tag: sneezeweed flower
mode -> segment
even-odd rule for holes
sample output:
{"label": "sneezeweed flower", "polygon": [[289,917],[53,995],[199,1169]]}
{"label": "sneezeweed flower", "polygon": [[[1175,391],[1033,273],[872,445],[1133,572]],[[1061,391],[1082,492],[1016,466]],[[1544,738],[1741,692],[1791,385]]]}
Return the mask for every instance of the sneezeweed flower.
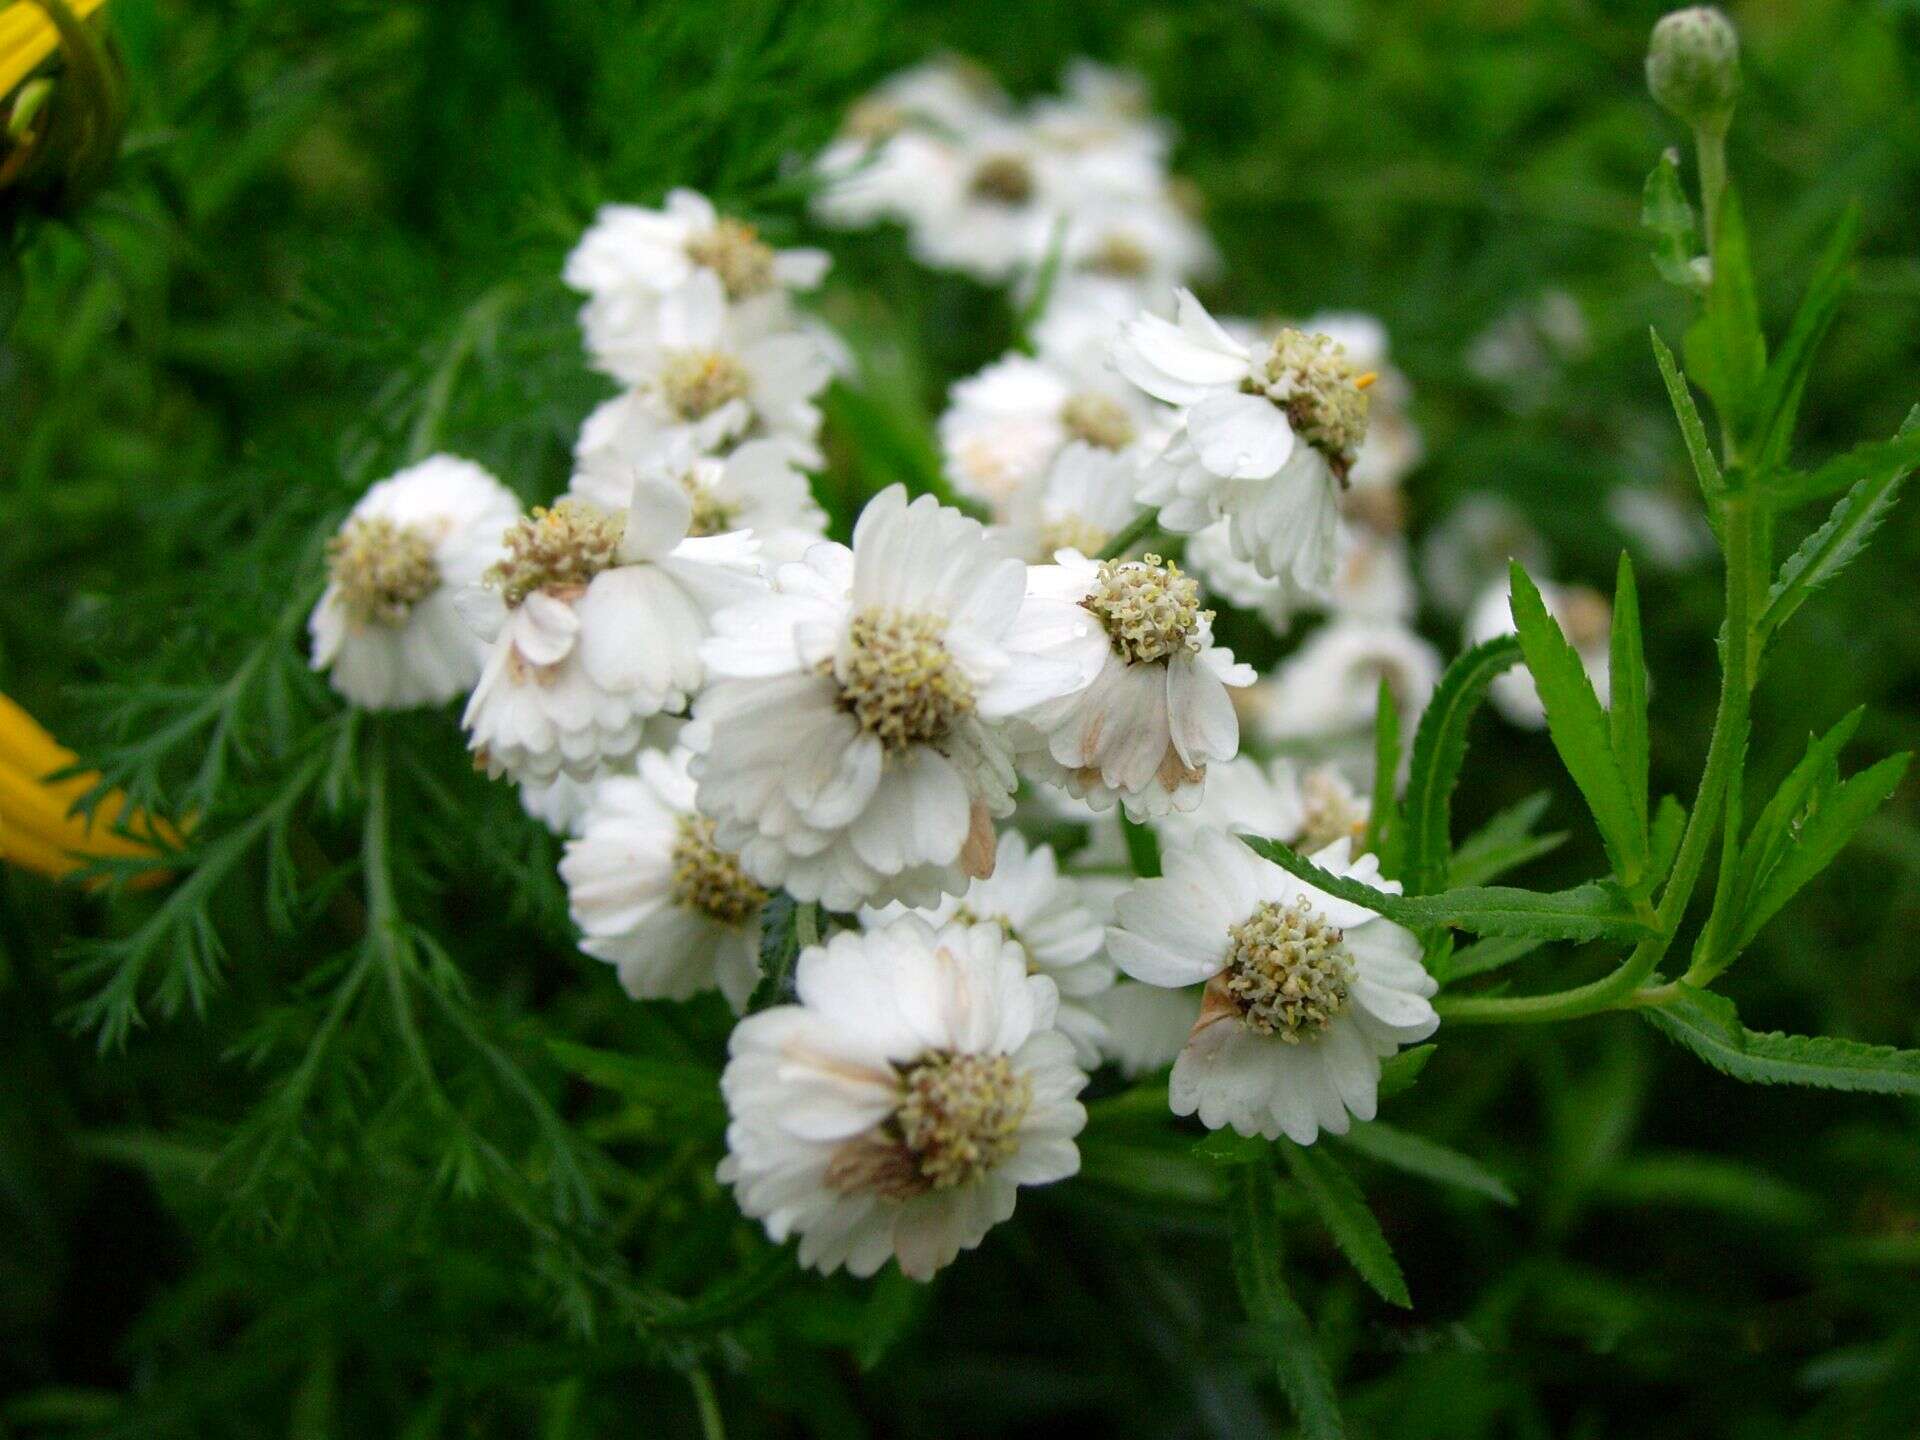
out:
{"label": "sneezeweed flower", "polygon": [[1039,481],[1067,445],[1078,442],[1116,455],[1124,453],[1150,431],[1156,416],[1139,394],[1106,371],[1079,372],[1042,358],[1011,354],[955,385],[938,427],[946,474],[960,493],[985,503],[1003,520],[1019,497]]}
{"label": "sneezeweed flower", "polygon": [[1028,125],[1010,121],[988,123],[961,137],[950,162],[920,177],[925,200],[911,217],[910,244],[917,258],[930,267],[960,271],[988,284],[1006,282],[1044,261],[1058,218],[1074,208],[1077,190],[1073,168]]}
{"label": "sneezeweed flower", "polygon": [[1134,454],[1118,452],[1076,441],[1062,449],[1042,479],[1018,492],[1009,507],[1007,521],[993,530],[1011,552],[1032,563],[1046,563],[1064,548],[1096,555],[1140,515],[1140,506],[1133,500]]}
{"label": "sneezeweed flower", "polygon": [[[1575,649],[1602,705],[1610,701],[1611,606],[1605,597],[1589,587],[1544,584],[1539,587],[1549,611]],[[1495,679],[1488,694],[1507,721],[1526,729],[1543,729],[1546,724],[1545,710],[1532,677],[1524,667],[1513,667]],[[1508,582],[1504,579],[1488,587],[1468,617],[1463,641],[1469,647],[1516,631],[1511,612]]]}
{"label": "sneezeweed flower", "polygon": [[899,486],[870,501],[856,526],[852,548],[824,541],[774,573],[772,593],[721,612],[704,654],[712,682],[696,703],[695,716],[710,727],[711,740],[697,765],[701,809],[718,821],[716,836],[761,883],[842,910],[893,899],[925,905],[994,870],[994,818],[1010,813],[1016,780],[1002,720],[1088,683],[1083,656],[1041,653],[1093,631],[1092,619],[1069,603],[1027,596],[1026,566],[1002,553],[978,523],[924,496],[910,505]]}
{"label": "sneezeweed flower", "polygon": [[1102,1058],[1130,1080],[1170,1066],[1177,1059],[1190,1033],[1201,1002],[1201,986],[1172,990],[1123,978],[1107,990],[1092,997],[1085,1003],[1103,1027]]}
{"label": "sneezeweed flower", "polygon": [[1195,533],[1220,517],[1228,518],[1232,552],[1269,576],[1286,578],[1303,593],[1323,592],[1332,580],[1340,493],[1367,430],[1369,374],[1351,362],[1339,345],[1326,337],[1286,328],[1265,348],[1250,346],[1232,336],[1184,289],[1177,299],[1177,324],[1148,313],[1127,324],[1114,348],[1114,362],[1123,375],[1156,399],[1181,407],[1178,431],[1143,472],[1139,498],[1160,508],[1161,524],[1179,533]]}
{"label": "sneezeweed flower", "polygon": [[1028,974],[1024,955],[996,924],[929,926],[910,915],[866,933],[844,932],[802,954],[797,964],[797,1004],[762,1011],[736,1026],[721,1084],[732,1117],[719,1177],[777,1244],[797,1234],[801,1265],[869,1277],[891,1257],[909,1278],[925,1281],[1014,1213],[1017,1187],[1060,1180],[1078,1172],[1077,1136],[1087,1117],[1076,1097],[1087,1082],[1067,1038],[1053,1027],[1057,998],[1052,980]]}
{"label": "sneezeweed flower", "polygon": [[676,485],[686,492],[693,510],[687,534],[696,538],[746,531],[759,543],[762,566],[795,559],[824,534],[827,516],[814,499],[806,476],[796,469],[787,447],[774,440],[748,440],[722,456],[704,455],[682,438],[655,444],[630,459],[610,451],[597,452],[579,468],[568,493],[610,511],[625,508],[636,481]]}
{"label": "sneezeweed flower", "polygon": [[1423,542],[1420,557],[1421,580],[1427,594],[1446,612],[1463,618],[1498,579],[1503,590],[1511,563],[1516,561],[1531,573],[1543,573],[1549,569],[1550,555],[1545,540],[1521,512],[1497,496],[1481,494],[1468,497],[1446,515]]}
{"label": "sneezeweed flower", "polygon": [[1155,820],[1155,829],[1164,846],[1190,844],[1201,830],[1210,829],[1229,834],[1250,833],[1294,844],[1307,826],[1307,806],[1299,764],[1289,757],[1279,757],[1265,764],[1243,753],[1215,770],[1198,806],[1187,812],[1172,812]]}
{"label": "sneezeweed flower", "polygon": [[598,780],[577,838],[568,843],[559,867],[585,953],[617,967],[622,985],[634,999],[684,1000],[716,987],[736,1010],[742,1009],[759,975],[760,914],[769,894],[743,872],[736,857],[713,844],[713,822],[694,809],[695,783],[688,772],[689,752],[682,748],[669,753],[651,749],[638,756],[638,774]]}
{"label": "sneezeweed flower", "polygon": [[1319,594],[1303,594],[1287,580],[1264,576],[1252,563],[1235,556],[1229,534],[1230,522],[1218,521],[1189,539],[1184,558],[1207,591],[1237,608],[1258,615],[1277,634],[1286,634],[1294,618],[1303,611],[1325,611],[1354,618],[1381,621],[1410,621],[1418,607],[1418,596],[1404,542],[1396,535],[1382,534],[1368,526],[1342,521],[1336,531],[1336,562],[1329,589]]}
{"label": "sneezeweed flower", "polygon": [[903,914],[918,913],[936,928],[954,920],[966,924],[994,923],[1020,949],[1029,972],[1053,979],[1061,997],[1054,1025],[1073,1042],[1080,1066],[1092,1070],[1100,1061],[1106,1030],[1089,1005],[1092,999],[1114,985],[1114,968],[1104,954],[1104,919],[1082,894],[1082,883],[1062,873],[1050,845],[1031,845],[1018,831],[1006,830],[1000,835],[994,874],[972,881],[963,897],[944,897],[939,904],[916,913],[896,904],[881,909],[863,908],[860,920],[870,929],[881,927]]}
{"label": "sneezeweed flower", "polygon": [[816,288],[830,264],[825,252],[811,249],[777,250],[763,241],[753,225],[719,213],[708,198],[689,189],[674,189],[658,211],[630,205],[605,205],[568,257],[562,273],[566,284],[589,297],[581,321],[595,351],[618,347],[622,337],[646,337],[656,327],[661,299],[704,270],[717,278],[732,305],[770,307],[773,317],[782,315],[791,292]]}
{"label": "sneezeweed flower", "polygon": [[1264,738],[1276,744],[1323,743],[1363,740],[1370,744],[1381,684],[1384,679],[1400,713],[1404,733],[1409,733],[1438,682],[1442,666],[1437,650],[1403,623],[1341,618],[1317,631],[1269,677],[1249,693],[1245,707],[1252,727]]}
{"label": "sneezeweed flower", "polygon": [[1036,593],[1079,606],[1099,623],[1089,634],[1062,635],[1048,651],[1057,661],[1088,669],[1095,675],[1087,687],[1034,708],[1025,718],[1030,735],[1021,756],[1037,775],[1104,811],[1118,798],[1136,820],[1198,805],[1209,766],[1238,752],[1239,726],[1228,688],[1252,685],[1255,671],[1212,642],[1212,612],[1201,608],[1198,584],[1155,554],[1136,561],[1091,561],[1076,551],[1061,551],[1055,565],[1034,567],[1031,587]]}
{"label": "sneezeweed flower", "polygon": [[477,758],[492,774],[545,783],[562,771],[580,781],[622,766],[642,747],[655,717],[684,709],[704,678],[699,651],[714,612],[762,590],[754,542],[744,534],[689,538],[693,501],[677,484],[637,481],[625,511],[611,511],[570,498],[516,522],[505,537],[505,555],[488,574],[487,587],[463,591],[462,603],[470,623],[491,648],[462,720]]}
{"label": "sneezeweed flower", "polygon": [[799,464],[820,464],[816,439],[821,419],[814,401],[831,376],[829,356],[816,335],[790,327],[782,317],[762,307],[730,307],[720,278],[703,268],[660,300],[655,323],[637,331],[588,338],[597,365],[632,388],[597,408],[587,420],[575,452],[583,462],[603,448],[630,457],[658,443],[684,442],[705,453],[746,438],[779,440]]}
{"label": "sneezeweed flower", "polygon": [[840,133],[814,163],[823,182],[813,201],[814,214],[831,225],[864,226],[886,218],[911,222],[927,205],[926,175],[959,163],[959,138],[1003,120],[1012,107],[995,82],[978,67],[949,57],[934,60],[898,73],[852,107]]}
{"label": "sneezeweed flower", "polygon": [[447,455],[436,455],[373,485],[356,505],[327,549],[328,583],[309,620],[312,667],[326,672],[333,687],[353,703],[367,709],[388,710],[440,704],[469,689],[478,678],[484,651],[461,614],[455,597],[478,583],[500,555],[502,532],[516,520],[521,506],[513,493],[477,464]]}
{"label": "sneezeweed flower", "polygon": [[[1142,881],[1120,899],[1108,947],[1122,970],[1142,982],[1174,988],[1206,983],[1200,1014],[1170,1076],[1170,1107],[1176,1115],[1196,1114],[1207,1127],[1310,1144],[1322,1130],[1344,1135],[1352,1118],[1374,1118],[1381,1059],[1434,1033],[1439,1020],[1428,999],[1438,987],[1422,966],[1419,943],[1410,932],[1373,912],[1309,886],[1233,837],[1210,831],[1165,857],[1165,878]],[[1349,843],[1341,840],[1312,857],[1326,871],[1397,894],[1398,883],[1381,881],[1373,856],[1351,857]]]}
{"label": "sneezeweed flower", "polygon": [[1359,371],[1377,377],[1367,390],[1368,407],[1366,431],[1345,478],[1350,483],[1349,506],[1372,490],[1394,488],[1419,462],[1424,452],[1423,440],[1408,411],[1412,396],[1407,377],[1390,363],[1390,339],[1384,324],[1375,316],[1357,312],[1322,312],[1311,317],[1298,327],[1309,334],[1323,335],[1336,343]]}

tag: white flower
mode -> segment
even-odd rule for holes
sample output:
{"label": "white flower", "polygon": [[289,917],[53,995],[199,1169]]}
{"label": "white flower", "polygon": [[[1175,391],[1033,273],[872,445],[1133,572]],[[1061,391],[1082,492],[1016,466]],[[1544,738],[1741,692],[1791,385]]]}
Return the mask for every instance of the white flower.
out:
{"label": "white flower", "polygon": [[1092,561],[1073,550],[1062,550],[1055,565],[1033,568],[1032,590],[1078,606],[1099,622],[1089,634],[1062,636],[1049,653],[1064,662],[1094,669],[1095,679],[1083,689],[1037,707],[1026,718],[1033,734],[1021,750],[1041,776],[1102,810],[1119,798],[1136,820],[1198,805],[1210,763],[1228,759],[1238,750],[1239,726],[1228,688],[1251,685],[1255,672],[1212,643],[1211,612],[1200,608],[1197,583],[1152,554],[1139,561]]}
{"label": "white flower", "polygon": [[646,340],[657,324],[660,299],[703,271],[714,274],[730,302],[783,305],[789,292],[817,287],[830,263],[819,250],[776,250],[762,242],[753,226],[718,213],[708,198],[688,189],[675,189],[659,211],[624,204],[603,206],[564,265],[564,283],[590,297],[581,319],[598,352],[619,347],[622,336]]}
{"label": "white flower", "polygon": [[389,710],[442,703],[469,688],[479,674],[482,653],[453,598],[465,587],[475,585],[499,554],[501,534],[519,513],[519,500],[496,479],[472,462],[437,454],[370,487],[328,546],[329,582],[309,619],[313,669],[327,671],[331,685],[353,703],[367,709]]}
{"label": "white flower", "polygon": [[842,910],[892,899],[923,905],[993,871],[994,817],[1009,813],[1016,779],[998,721],[1087,683],[1080,657],[1039,654],[1095,631],[1091,617],[1068,603],[1027,597],[1026,566],[1002,554],[978,523],[924,496],[910,505],[897,485],[869,502],[855,529],[853,548],[825,541],[774,573],[773,593],[721,613],[703,653],[714,680],[697,702],[696,716],[711,727],[711,741],[697,766],[701,810],[718,820],[717,843],[736,852],[760,883]]}
{"label": "white flower", "polygon": [[1132,456],[1074,441],[1062,449],[1042,480],[1018,493],[1010,507],[1007,522],[994,530],[1014,554],[1037,564],[1051,559],[1062,548],[1090,554],[1098,553],[1141,513],[1132,493],[1135,470]]}
{"label": "white flower", "polygon": [[1300,328],[1308,332],[1327,336],[1341,346],[1350,360],[1364,372],[1373,372],[1378,378],[1368,389],[1369,408],[1367,429],[1347,477],[1356,491],[1395,487],[1424,455],[1424,443],[1408,412],[1412,390],[1405,376],[1389,362],[1389,335],[1381,320],[1360,312],[1322,312],[1305,321]]}
{"label": "white flower", "polygon": [[1129,322],[1115,346],[1114,360],[1121,373],[1151,396],[1182,408],[1179,431],[1143,474],[1140,499],[1160,507],[1162,524],[1179,533],[1193,533],[1225,515],[1233,553],[1269,576],[1286,578],[1302,592],[1324,591],[1333,579],[1339,492],[1366,431],[1369,377],[1332,340],[1285,328],[1265,350],[1247,346],[1232,336],[1185,289],[1178,293],[1176,325],[1149,313]]}
{"label": "white flower", "polygon": [[1019,948],[992,925],[932,927],[912,915],[867,933],[844,932],[802,954],[797,965],[797,1003],[751,1015],[734,1029],[722,1087],[732,1118],[719,1177],[777,1244],[797,1233],[801,1265],[867,1277],[893,1257],[905,1275],[923,1282],[1014,1212],[1017,1186],[1052,1182],[1075,1174],[1080,1162],[1074,1141],[1087,1117],[1076,1097],[1086,1083],[1066,1036],[1051,1028],[1057,1000],[1052,980],[1028,974]]}
{"label": "white flower", "polygon": [[768,893],[743,873],[736,858],[713,844],[713,823],[694,809],[695,784],[688,772],[689,750],[671,752],[647,751],[638,756],[638,774],[599,780],[577,838],[568,843],[559,867],[585,953],[618,967],[621,983],[633,998],[683,1000],[716,986],[738,1012],[759,977],[760,916]]}
{"label": "white flower", "polygon": [[1109,372],[1075,375],[1064,366],[1017,354],[1005,357],[952,387],[951,401],[938,426],[946,473],[960,493],[984,502],[1003,519],[1022,493],[1038,483],[1067,444],[1078,442],[1112,453],[1124,452],[1146,433],[1155,420],[1150,407]]}
{"label": "white flower", "polygon": [[[1200,1015],[1171,1073],[1170,1106],[1175,1115],[1197,1114],[1205,1126],[1310,1144],[1321,1130],[1344,1135],[1352,1117],[1370,1121],[1376,1113],[1380,1059],[1435,1032],[1439,1020],[1428,999],[1438,987],[1422,966],[1419,943],[1410,932],[1361,906],[1320,892],[1228,836],[1204,831],[1190,848],[1168,853],[1164,878],[1140,882],[1117,903],[1118,924],[1109,934],[1109,948],[1123,971],[1146,983],[1171,987],[1207,983]],[[1352,860],[1343,840],[1312,857],[1326,871],[1397,894],[1398,882],[1382,882],[1373,856]]]}
{"label": "white flower", "polygon": [[1260,616],[1276,634],[1285,635],[1296,613],[1319,610],[1366,621],[1409,622],[1418,608],[1418,596],[1404,542],[1396,535],[1381,533],[1368,526],[1342,520],[1336,532],[1337,561],[1330,589],[1320,594],[1303,593],[1287,580],[1270,578],[1232,552],[1228,522],[1223,520],[1209,526],[1189,539],[1183,558],[1208,591],[1238,608]]}
{"label": "white flower", "polygon": [[1044,261],[1057,218],[1073,209],[1072,167],[1030,127],[1010,120],[987,123],[960,137],[950,164],[931,168],[920,179],[924,199],[912,214],[910,243],[916,257],[933,268],[958,270],[988,284],[1003,282]]}
{"label": "white flower", "polygon": [[817,335],[787,327],[778,313],[765,306],[729,306],[719,277],[704,268],[660,299],[654,324],[637,331],[615,330],[588,336],[598,366],[633,388],[598,407],[585,424],[575,454],[583,460],[608,447],[631,457],[658,441],[682,440],[705,453],[739,439],[763,437],[780,441],[800,464],[820,463],[816,439],[821,418],[814,400],[830,379],[832,365]]}
{"label": "white flower", "polygon": [[1549,569],[1550,555],[1545,542],[1524,515],[1507,502],[1493,495],[1475,494],[1458,504],[1427,536],[1421,550],[1421,577],[1427,592],[1440,607],[1456,616],[1464,616],[1495,582],[1505,587],[1510,563],[1516,561],[1531,573],[1543,573]]}
{"label": "white flower", "polygon": [[[1610,701],[1610,658],[1611,606],[1604,596],[1587,587],[1549,584],[1539,586],[1546,606],[1576,651],[1603,707]],[[1526,729],[1544,729],[1546,722],[1545,710],[1531,674],[1522,666],[1514,666],[1493,680],[1489,693],[1496,707],[1512,723]],[[1469,647],[1516,631],[1510,607],[1509,582],[1503,579],[1490,586],[1473,608],[1466,625],[1464,643]]]}
{"label": "white flower", "polygon": [[1686,570],[1713,553],[1715,546],[1712,530],[1697,505],[1680,501],[1668,492],[1634,485],[1618,485],[1609,491],[1606,508],[1609,518],[1637,547],[1635,553],[1662,570]]}
{"label": "white flower", "polygon": [[1123,979],[1109,989],[1087,1000],[1087,1007],[1104,1027],[1103,1057],[1116,1065],[1122,1075],[1130,1079],[1156,1071],[1173,1063],[1179,1055],[1194,1024],[1201,1001],[1200,988],[1168,989]]}
{"label": "white flower", "polygon": [[[1055,1026],[1072,1040],[1083,1069],[1098,1065],[1105,1037],[1104,1026],[1089,1007],[1090,1000],[1114,984],[1114,968],[1104,955],[1104,920],[1082,898],[1079,882],[1061,872],[1049,845],[1033,846],[1016,830],[1001,833],[994,874],[972,881],[963,897],[944,897],[938,905],[917,913],[936,927],[951,921],[996,924],[1024,955],[1028,972],[1053,979],[1061,996]],[[862,909],[861,920],[869,929],[877,928],[907,911],[896,903],[883,909]]]}
{"label": "white flower", "polygon": [[704,677],[698,651],[714,611],[765,589],[757,574],[754,542],[742,534],[687,539],[693,504],[675,484],[636,482],[626,512],[607,512],[581,500],[564,500],[517,523],[506,537],[507,554],[489,575],[501,596],[466,591],[469,619],[493,647],[463,717],[472,748],[491,772],[543,783],[562,771],[580,780],[619,766],[643,746],[651,718],[684,708]]}
{"label": "white flower", "polygon": [[763,567],[797,558],[825,533],[826,515],[815,501],[807,477],[795,468],[788,448],[774,440],[747,440],[723,456],[702,455],[683,437],[656,442],[629,458],[614,450],[595,451],[574,476],[569,493],[606,510],[621,510],[628,505],[636,481],[676,485],[686,492],[692,507],[688,535],[702,537],[746,531],[758,542]]}
{"label": "white flower", "polygon": [[1397,623],[1338,618],[1318,631],[1249,697],[1252,722],[1265,739],[1275,743],[1335,740],[1373,732],[1381,681],[1385,679],[1401,714],[1403,733],[1409,733],[1437,683],[1442,669],[1439,653],[1419,635]]}
{"label": "white flower", "polygon": [[1161,303],[1144,293],[1139,283],[1096,272],[1078,272],[1058,275],[1032,332],[1036,355],[1075,374],[1093,375],[1109,368],[1114,342],[1126,323],[1139,315],[1143,308],[1158,311],[1162,306],[1171,311],[1172,292]]}
{"label": "white flower", "polygon": [[1067,217],[1061,250],[1061,269],[1066,276],[1090,276],[1121,282],[1133,289],[1136,299],[1134,313],[1144,304],[1155,306],[1170,304],[1178,287],[1217,273],[1220,257],[1206,231],[1165,189],[1155,194],[1096,199],[1080,206]]}
{"label": "white flower", "polygon": [[1163,845],[1189,845],[1200,830],[1211,829],[1230,834],[1247,833],[1292,844],[1305,827],[1307,813],[1300,772],[1296,762],[1282,756],[1265,765],[1250,756],[1240,754],[1215,772],[1199,805],[1191,812],[1167,814],[1154,823]]}

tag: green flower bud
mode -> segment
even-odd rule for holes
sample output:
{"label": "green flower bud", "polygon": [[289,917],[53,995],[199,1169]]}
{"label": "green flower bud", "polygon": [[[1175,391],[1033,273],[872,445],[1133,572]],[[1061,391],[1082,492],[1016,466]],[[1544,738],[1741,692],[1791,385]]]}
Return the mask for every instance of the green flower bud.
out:
{"label": "green flower bud", "polygon": [[1695,129],[1723,133],[1730,122],[1741,87],[1738,34],[1730,20],[1716,7],[1698,6],[1668,14],[1653,28],[1645,67],[1651,95],[1665,110]]}

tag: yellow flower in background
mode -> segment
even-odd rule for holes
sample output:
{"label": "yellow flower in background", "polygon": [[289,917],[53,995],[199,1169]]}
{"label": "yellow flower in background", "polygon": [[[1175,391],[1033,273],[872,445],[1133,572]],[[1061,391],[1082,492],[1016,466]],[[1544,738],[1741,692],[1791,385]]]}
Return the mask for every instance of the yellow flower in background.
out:
{"label": "yellow flower in background", "polygon": [[[77,759],[13,700],[0,694],[0,861],[58,880],[99,857],[149,857],[179,843],[177,833],[167,824],[134,811],[118,829],[126,801],[116,790],[102,797],[90,816],[72,813],[72,805],[92,787],[98,776],[82,773],[55,780],[45,778],[71,768]],[[155,884],[164,876],[157,870],[134,883]]]}
{"label": "yellow flower in background", "polygon": [[[0,9],[0,97],[10,95],[59,45],[59,32],[45,7],[33,0],[13,0]],[[76,19],[85,20],[105,4],[105,0],[69,0],[67,8]]]}
{"label": "yellow flower in background", "polygon": [[[83,23],[103,9],[107,0],[0,0],[0,190],[31,194],[38,208],[57,212],[84,201],[104,179],[118,151],[125,115],[123,78],[101,32]],[[56,68],[47,64],[57,52],[62,60]]]}

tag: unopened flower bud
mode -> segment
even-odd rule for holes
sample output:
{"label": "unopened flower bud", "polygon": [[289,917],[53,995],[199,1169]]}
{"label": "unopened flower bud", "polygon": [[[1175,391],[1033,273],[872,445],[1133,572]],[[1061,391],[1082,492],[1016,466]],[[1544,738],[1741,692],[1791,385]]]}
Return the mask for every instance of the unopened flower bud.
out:
{"label": "unopened flower bud", "polygon": [[1695,129],[1723,133],[1730,121],[1741,87],[1738,34],[1730,20],[1716,7],[1697,6],[1667,14],[1653,29],[1645,68],[1651,95],[1665,110]]}

